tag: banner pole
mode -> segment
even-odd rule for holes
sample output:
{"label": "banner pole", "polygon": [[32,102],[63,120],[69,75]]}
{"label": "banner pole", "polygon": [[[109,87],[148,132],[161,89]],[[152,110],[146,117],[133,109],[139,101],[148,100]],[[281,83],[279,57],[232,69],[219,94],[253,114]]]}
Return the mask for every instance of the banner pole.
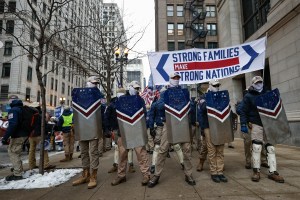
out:
{"label": "banner pole", "polygon": [[[268,32],[266,32],[265,37],[266,37],[265,44],[266,48],[267,48],[267,44]],[[265,67],[264,65],[263,72],[263,80],[265,76]],[[265,64],[266,66],[266,63]]]}

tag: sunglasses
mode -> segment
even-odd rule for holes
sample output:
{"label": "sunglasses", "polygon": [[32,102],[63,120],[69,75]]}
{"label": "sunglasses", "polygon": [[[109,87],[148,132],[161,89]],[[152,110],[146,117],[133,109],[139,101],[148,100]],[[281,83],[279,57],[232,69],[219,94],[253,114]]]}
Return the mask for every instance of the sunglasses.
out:
{"label": "sunglasses", "polygon": [[216,85],[212,85],[212,87],[220,87],[220,85],[218,84]]}

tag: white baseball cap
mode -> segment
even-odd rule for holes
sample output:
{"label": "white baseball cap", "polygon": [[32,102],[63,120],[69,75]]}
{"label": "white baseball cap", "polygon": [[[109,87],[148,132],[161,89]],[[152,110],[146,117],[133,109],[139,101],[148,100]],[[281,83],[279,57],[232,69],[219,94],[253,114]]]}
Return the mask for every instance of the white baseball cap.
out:
{"label": "white baseball cap", "polygon": [[214,79],[212,80],[211,81],[210,79],[209,84],[213,86],[219,85],[220,87],[221,83],[218,81],[220,80]]}
{"label": "white baseball cap", "polygon": [[256,76],[252,78],[252,84],[254,84],[258,82],[263,82],[263,80],[261,76]]}
{"label": "white baseball cap", "polygon": [[177,77],[181,78],[180,74],[177,72],[173,72],[169,74],[169,77],[172,79],[177,76]]}
{"label": "white baseball cap", "polygon": [[95,76],[92,76],[88,78],[87,81],[93,83],[100,83],[100,79],[99,78]]}
{"label": "white baseball cap", "polygon": [[133,81],[128,85],[131,86],[134,88],[140,88],[140,84],[136,81]]}

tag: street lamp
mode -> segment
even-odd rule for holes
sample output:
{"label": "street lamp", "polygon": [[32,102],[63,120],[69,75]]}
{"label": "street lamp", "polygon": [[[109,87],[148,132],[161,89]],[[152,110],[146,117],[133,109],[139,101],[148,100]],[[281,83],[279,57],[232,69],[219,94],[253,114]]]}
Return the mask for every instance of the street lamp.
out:
{"label": "street lamp", "polygon": [[66,99],[64,98],[66,97],[60,97],[60,100],[59,98],[61,106],[65,105],[64,104]]}
{"label": "street lamp", "polygon": [[126,64],[128,60],[128,49],[126,48],[124,49],[123,54],[121,54],[120,49],[121,48],[117,48],[115,52],[116,59],[115,57],[116,62],[120,62],[120,84],[122,88],[123,86],[123,66],[124,62]]}

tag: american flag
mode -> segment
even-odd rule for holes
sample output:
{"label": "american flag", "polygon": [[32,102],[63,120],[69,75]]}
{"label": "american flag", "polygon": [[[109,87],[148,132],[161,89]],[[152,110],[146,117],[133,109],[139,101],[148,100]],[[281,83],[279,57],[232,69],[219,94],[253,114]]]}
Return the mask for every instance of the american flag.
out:
{"label": "american flag", "polygon": [[141,94],[140,96],[144,99],[146,105],[149,104],[147,105],[151,105],[152,100],[153,102],[154,96],[152,88],[147,86]]}

